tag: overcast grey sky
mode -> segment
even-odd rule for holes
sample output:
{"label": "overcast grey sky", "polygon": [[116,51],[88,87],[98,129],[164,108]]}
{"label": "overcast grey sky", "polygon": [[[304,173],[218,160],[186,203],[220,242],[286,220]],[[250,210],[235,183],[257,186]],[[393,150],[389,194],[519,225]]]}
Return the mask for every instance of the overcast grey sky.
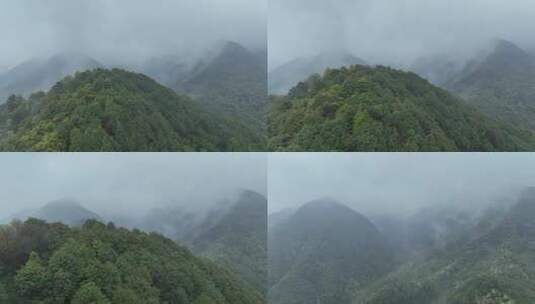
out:
{"label": "overcast grey sky", "polygon": [[73,199],[96,212],[119,213],[137,216],[152,208],[176,204],[188,205],[210,203],[230,197],[240,189],[250,189],[266,195],[266,165],[267,155],[260,153],[90,153],[63,153],[47,154],[16,153],[0,155],[0,220],[21,210],[40,207],[48,202],[64,198]]}
{"label": "overcast grey sky", "polygon": [[3,0],[0,12],[0,36],[2,40],[0,47],[0,66],[11,66],[30,57],[45,56],[61,51],[80,52],[102,59],[113,59],[144,56],[156,53],[196,51],[221,40],[230,40],[239,42],[251,48],[266,47],[267,0],[90,0]]}
{"label": "overcast grey sky", "polygon": [[529,186],[535,186],[535,153],[351,153],[275,153],[268,156],[268,196],[270,213],[289,208],[295,208],[309,201],[324,197],[331,197],[363,213],[384,213],[409,214],[421,208],[435,204],[482,204],[493,203],[504,198],[510,198],[517,194],[519,189]]}
{"label": "overcast grey sky", "polygon": [[462,56],[472,53],[491,39],[498,38],[508,39],[528,48],[535,46],[535,19],[532,14],[535,10],[535,2],[531,0],[445,0],[441,1],[431,0],[270,0],[268,31],[270,69],[296,57],[315,55],[321,52],[346,50],[372,63],[398,63],[406,65],[419,56],[425,56],[436,53],[451,53]]}

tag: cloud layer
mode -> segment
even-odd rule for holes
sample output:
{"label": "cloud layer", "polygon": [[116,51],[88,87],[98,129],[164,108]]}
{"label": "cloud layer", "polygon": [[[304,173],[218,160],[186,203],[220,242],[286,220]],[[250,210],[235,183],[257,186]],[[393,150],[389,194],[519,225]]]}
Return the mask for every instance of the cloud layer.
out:
{"label": "cloud layer", "polygon": [[501,0],[454,0],[444,1],[410,0],[271,0],[269,8],[269,55],[271,68],[297,57],[314,55],[320,52],[346,50],[373,63],[408,65],[418,57],[438,53],[452,53],[459,56],[467,56],[492,39],[497,38],[509,39],[527,48],[535,47],[535,41],[532,37],[535,29],[535,20],[532,15],[535,10],[535,2],[528,0],[505,1]]}
{"label": "cloud layer", "polygon": [[267,0],[157,0],[153,1],[139,0],[90,0],[72,0],[36,1],[30,0],[5,0],[0,11],[0,34],[2,41],[0,48],[0,66],[12,66],[31,57],[47,56],[53,53],[64,51],[85,53],[101,60],[132,58],[170,52],[194,52],[221,40],[230,40],[239,42],[251,47],[266,47]]}
{"label": "cloud layer", "polygon": [[176,204],[193,208],[201,208],[234,195],[237,190],[250,189],[266,195],[266,155],[259,153],[75,153],[34,153],[16,153],[0,155],[0,184],[2,185],[0,193],[0,219],[28,208],[38,208],[51,201],[67,198],[72,199],[97,212],[104,212],[108,214],[139,215],[153,208]]}
{"label": "cloud layer", "polygon": [[366,213],[409,214],[425,207],[440,204],[474,206],[483,206],[505,199],[514,198],[524,187],[535,186],[535,154],[494,153],[315,153],[278,153],[269,155],[268,164],[268,196],[270,213],[289,208],[295,208],[309,201],[324,197],[331,197],[351,206],[356,210]]}

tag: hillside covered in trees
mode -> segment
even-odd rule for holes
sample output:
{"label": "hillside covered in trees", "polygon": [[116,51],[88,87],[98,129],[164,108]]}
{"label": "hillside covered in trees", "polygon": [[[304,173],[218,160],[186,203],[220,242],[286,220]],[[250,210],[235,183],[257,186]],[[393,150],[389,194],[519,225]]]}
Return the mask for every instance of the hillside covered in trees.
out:
{"label": "hillside covered in trees", "polygon": [[39,92],[27,98],[12,95],[5,104],[0,106],[0,149],[6,151],[236,151],[260,150],[263,146],[263,139],[257,134],[242,127],[240,123],[215,116],[204,111],[188,97],[178,95],[145,76],[117,69],[111,70],[97,69],[70,76],[59,82],[47,93]]}
{"label": "hillside covered in trees", "polygon": [[256,289],[262,294],[266,294],[267,266],[267,201],[265,197],[253,191],[245,190],[238,195],[237,200],[226,203],[219,203],[205,214],[190,212],[177,208],[165,208],[152,210],[143,221],[140,226],[149,231],[157,231],[175,240],[180,244],[186,244],[194,254],[205,257],[233,272],[238,277],[242,279],[243,283]]}
{"label": "hillside covered in trees", "polygon": [[314,75],[291,90],[287,96],[274,96],[268,119],[269,149],[275,151],[521,151],[530,150],[535,147],[534,135],[529,131],[525,131],[494,120],[445,91],[432,85],[415,74],[384,67],[368,67],[356,65],[339,69],[328,69],[322,76]]}
{"label": "hillside covered in trees", "polygon": [[190,303],[197,304],[220,303],[245,304],[264,303],[263,297],[257,292],[241,284],[232,274],[208,261],[194,256],[189,250],[158,234],[149,234],[135,230],[131,231],[91,220],[78,228],[70,228],[60,223],[48,224],[38,219],[30,219],[25,222],[13,222],[12,224],[0,226],[0,302],[5,303],[141,303]]}

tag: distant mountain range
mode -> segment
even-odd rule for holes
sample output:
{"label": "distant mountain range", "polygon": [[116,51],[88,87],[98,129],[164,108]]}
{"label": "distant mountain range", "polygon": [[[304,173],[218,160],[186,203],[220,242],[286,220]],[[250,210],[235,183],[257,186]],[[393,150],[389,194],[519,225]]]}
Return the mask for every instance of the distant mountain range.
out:
{"label": "distant mountain range", "polygon": [[104,65],[86,55],[73,53],[60,53],[48,58],[41,58],[28,60],[6,71],[0,72],[0,104],[4,103],[10,95],[23,95],[27,96],[38,91],[47,91],[56,83],[65,77],[76,72],[90,70],[104,67]]}
{"label": "distant mountain range", "polygon": [[365,61],[348,53],[342,52],[332,52],[328,53],[322,53],[310,58],[298,58],[282,65],[269,72],[269,94],[286,94],[290,89],[314,74],[321,74],[328,68],[334,69],[357,64],[360,65],[366,65]]}
{"label": "distant mountain range", "polygon": [[5,222],[9,222],[13,219],[24,221],[31,217],[41,219],[51,223],[60,222],[72,226],[79,226],[91,219],[102,221],[102,218],[97,214],[91,211],[74,201],[70,200],[58,200],[46,204],[38,209],[22,211],[9,217]]}

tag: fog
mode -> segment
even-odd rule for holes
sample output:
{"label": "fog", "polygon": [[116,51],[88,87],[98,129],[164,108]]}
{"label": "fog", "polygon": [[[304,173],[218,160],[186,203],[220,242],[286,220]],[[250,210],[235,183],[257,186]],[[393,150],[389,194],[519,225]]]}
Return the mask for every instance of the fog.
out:
{"label": "fog", "polygon": [[2,2],[0,13],[0,34],[2,41],[0,48],[0,67],[11,67],[30,58],[48,56],[60,52],[84,53],[108,64],[118,60],[123,61],[168,54],[180,54],[191,55],[226,40],[235,41],[251,48],[265,48],[266,42],[267,0],[157,0],[153,1],[139,0],[94,0],[90,1],[76,0],[35,1],[31,0],[7,0]]}
{"label": "fog", "polygon": [[141,216],[149,210],[157,207],[178,206],[201,210],[219,201],[232,198],[240,189],[249,189],[266,195],[266,155],[259,153],[93,153],[57,153],[53,154],[39,153],[17,153],[0,155],[0,190],[0,220],[23,210],[38,208],[51,201],[66,199],[73,200],[87,208],[103,216]]}
{"label": "fog", "polygon": [[382,64],[400,66],[408,66],[418,57],[444,54],[464,59],[488,44],[492,40],[498,38],[509,40],[531,50],[535,45],[533,34],[535,27],[535,20],[532,15],[535,10],[535,2],[528,0],[514,0],[510,1],[496,0],[458,0],[440,1],[416,0],[271,0],[269,8],[269,21],[268,28],[270,69],[298,57],[306,57],[315,55],[321,52],[347,51],[373,64]]}
{"label": "fog", "polygon": [[535,154],[529,153],[393,153],[279,153],[268,155],[268,197],[270,213],[295,208],[312,200],[326,197],[333,198],[364,214],[411,215],[422,208],[440,206],[478,208],[505,202],[513,202],[525,187],[535,186]]}

